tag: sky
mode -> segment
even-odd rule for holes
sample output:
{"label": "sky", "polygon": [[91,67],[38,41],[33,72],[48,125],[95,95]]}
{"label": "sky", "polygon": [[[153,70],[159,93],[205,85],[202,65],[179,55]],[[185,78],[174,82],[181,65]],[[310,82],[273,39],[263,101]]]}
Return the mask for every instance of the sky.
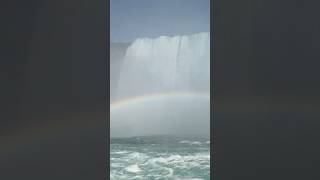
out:
{"label": "sky", "polygon": [[146,37],[152,38],[164,35],[170,36],[191,34],[201,32],[210,32],[210,0],[110,0],[110,36],[111,42],[131,42],[136,39]]}

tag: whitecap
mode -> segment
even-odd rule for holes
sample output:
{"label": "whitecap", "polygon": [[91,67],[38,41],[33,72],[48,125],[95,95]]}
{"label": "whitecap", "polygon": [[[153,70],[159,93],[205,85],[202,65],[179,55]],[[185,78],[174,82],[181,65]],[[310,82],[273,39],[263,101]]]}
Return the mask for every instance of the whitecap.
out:
{"label": "whitecap", "polygon": [[196,141],[195,141],[190,144],[192,145],[201,145],[203,143]]}
{"label": "whitecap", "polygon": [[184,144],[195,145],[201,145],[202,143],[198,141],[193,141],[183,140],[178,143]]}
{"label": "whitecap", "polygon": [[190,144],[192,142],[187,140],[183,140],[178,143],[185,144]]}
{"label": "whitecap", "polygon": [[142,171],[138,165],[136,164],[132,165],[131,165],[126,168],[126,171],[133,173],[138,173]]}
{"label": "whitecap", "polygon": [[126,154],[130,152],[128,151],[116,151],[118,152],[113,152],[113,154]]}
{"label": "whitecap", "polygon": [[136,152],[134,152],[130,154],[127,156],[131,159],[143,160],[143,159],[147,158],[147,155],[142,153]]}

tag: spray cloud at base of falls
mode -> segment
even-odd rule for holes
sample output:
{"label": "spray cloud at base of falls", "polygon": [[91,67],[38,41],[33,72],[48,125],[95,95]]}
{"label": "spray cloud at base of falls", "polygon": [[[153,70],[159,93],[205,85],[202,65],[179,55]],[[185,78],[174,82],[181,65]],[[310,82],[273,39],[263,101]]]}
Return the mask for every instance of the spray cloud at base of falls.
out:
{"label": "spray cloud at base of falls", "polygon": [[[209,127],[210,119],[210,102],[209,98],[210,86],[210,33],[198,33],[198,34],[169,37],[163,36],[154,39],[146,38],[137,39],[128,48],[124,56],[118,80],[118,86],[116,92],[116,101],[111,103],[111,136],[121,136],[122,132],[124,136],[143,135],[152,133],[144,130],[147,127],[152,129],[154,133],[164,134],[176,132],[178,135],[180,130],[179,126],[187,128],[196,133],[201,131],[202,128]],[[131,99],[131,103],[125,103],[127,108],[125,113],[119,113],[114,110],[116,106],[128,100]],[[200,94],[205,94],[206,98],[202,99]],[[209,129],[205,129],[204,132],[208,133]],[[150,127],[154,124],[154,128]]]}

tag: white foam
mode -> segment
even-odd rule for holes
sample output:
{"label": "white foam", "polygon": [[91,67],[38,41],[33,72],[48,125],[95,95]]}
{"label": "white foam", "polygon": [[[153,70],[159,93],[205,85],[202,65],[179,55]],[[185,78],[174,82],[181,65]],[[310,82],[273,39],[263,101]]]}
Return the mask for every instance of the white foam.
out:
{"label": "white foam", "polygon": [[176,177],[175,180],[204,180],[201,178],[182,178]]}
{"label": "white foam", "polygon": [[146,154],[137,152],[134,152],[130,154],[129,153],[128,158],[131,159],[142,160],[148,158],[148,156]]}
{"label": "white foam", "polygon": [[142,171],[138,165],[136,164],[132,165],[131,165],[126,168],[126,171],[133,173],[138,173]]}
{"label": "white foam", "polygon": [[193,145],[201,145],[202,143],[198,141],[192,141],[184,140],[179,142],[182,144],[186,144]]}
{"label": "white foam", "polygon": [[119,151],[115,152],[112,152],[112,154],[126,154],[130,152],[128,151]]}
{"label": "white foam", "polygon": [[[142,153],[135,152],[128,154],[124,155],[121,159],[117,158],[118,162],[116,163],[111,163],[111,167],[116,169],[110,173],[110,177],[115,180],[130,179],[162,179],[201,180],[201,178],[195,177],[188,172],[198,169],[202,171],[209,172],[210,166],[210,156],[209,152],[204,152],[185,155],[183,154],[165,154],[161,153],[160,157],[158,153],[156,157]],[[185,173],[184,177],[180,175],[177,171]],[[125,178],[124,175],[129,175]]]}

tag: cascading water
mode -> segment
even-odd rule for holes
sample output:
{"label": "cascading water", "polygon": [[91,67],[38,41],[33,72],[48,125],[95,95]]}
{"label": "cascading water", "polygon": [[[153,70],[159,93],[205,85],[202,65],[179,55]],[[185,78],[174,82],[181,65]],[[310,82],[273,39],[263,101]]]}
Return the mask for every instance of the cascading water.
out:
{"label": "cascading water", "polygon": [[118,91],[118,98],[122,99],[128,97],[160,92],[176,91],[207,92],[209,93],[210,89],[210,33],[200,33],[195,35],[167,37],[165,35],[155,39],[144,38],[134,41],[125,54],[123,65],[121,70]]}
{"label": "cascading water", "polygon": [[[210,106],[209,100],[210,84],[210,33],[199,33],[193,35],[177,36],[171,37],[163,36],[154,39],[146,38],[138,39],[131,44],[126,51],[120,73],[117,91],[117,101],[125,101],[133,97],[138,97],[146,99],[141,102],[125,104],[121,111],[112,110],[113,104],[111,104],[111,136],[134,136],[156,134],[167,134],[196,133],[209,134]],[[205,98],[199,98],[200,94],[207,94]],[[147,99],[151,94],[155,97]],[[190,94],[187,96],[180,95],[186,93]],[[167,98],[166,94],[172,94]],[[176,94],[173,97],[172,93]]]}
{"label": "cascading water", "polygon": [[121,64],[119,77],[114,74],[112,78],[117,82],[116,94],[111,104],[110,111],[111,126],[110,179],[114,180],[129,179],[193,179],[210,180],[210,141],[209,137],[210,127],[210,34],[206,32],[187,36],[161,37],[153,39],[145,38],[134,41],[128,48]]}

